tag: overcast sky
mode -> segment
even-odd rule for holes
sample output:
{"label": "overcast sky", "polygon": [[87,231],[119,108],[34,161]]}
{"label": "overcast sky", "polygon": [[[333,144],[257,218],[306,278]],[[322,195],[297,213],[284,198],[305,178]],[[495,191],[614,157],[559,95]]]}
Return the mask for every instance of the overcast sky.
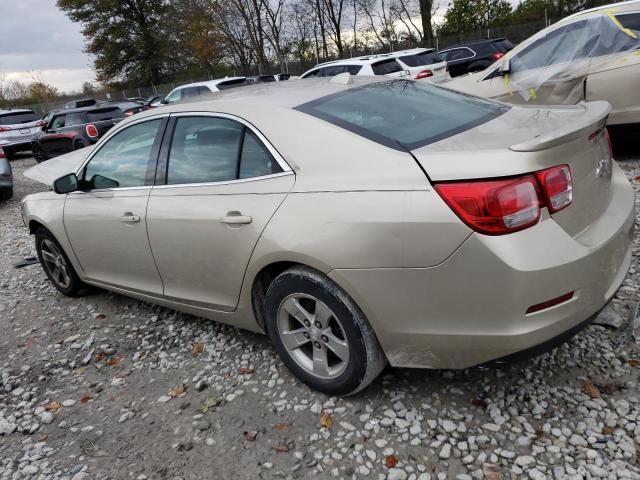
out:
{"label": "overcast sky", "polygon": [[63,91],[79,90],[85,81],[95,81],[95,75],[91,67],[92,61],[84,51],[84,41],[79,24],[74,23],[56,7],[56,0],[0,0],[0,73],[12,79],[30,82],[35,76]]}

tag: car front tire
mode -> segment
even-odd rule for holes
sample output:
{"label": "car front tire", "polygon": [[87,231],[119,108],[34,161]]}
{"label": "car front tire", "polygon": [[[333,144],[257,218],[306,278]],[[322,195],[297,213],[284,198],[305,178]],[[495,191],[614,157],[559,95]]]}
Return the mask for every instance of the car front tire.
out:
{"label": "car front tire", "polygon": [[331,395],[353,395],[368,386],[385,367],[387,360],[375,334],[361,310],[343,290],[322,273],[307,267],[300,266],[288,269],[277,277],[267,289],[265,304],[265,319],[266,329],[275,350],[291,372],[304,383],[313,389]]}
{"label": "car front tire", "polygon": [[10,200],[13,196],[14,192],[12,186],[11,188],[5,189],[0,191],[0,201],[6,201]]}
{"label": "car front tire", "polygon": [[35,238],[37,255],[41,265],[47,276],[56,289],[66,296],[73,297],[81,296],[87,292],[88,286],[81,281],[64,251],[53,235],[46,229],[42,227],[36,231]]}

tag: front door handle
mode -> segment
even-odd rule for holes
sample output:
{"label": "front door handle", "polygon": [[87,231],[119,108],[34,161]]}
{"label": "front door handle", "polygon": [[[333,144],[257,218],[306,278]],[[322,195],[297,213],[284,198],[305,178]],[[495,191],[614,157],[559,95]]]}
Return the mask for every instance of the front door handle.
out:
{"label": "front door handle", "polygon": [[123,216],[121,218],[120,216],[120,221],[126,223],[135,223],[140,222],[140,216],[134,214],[130,212],[125,212]]}
{"label": "front door handle", "polygon": [[232,211],[227,213],[227,215],[223,217],[220,221],[222,223],[232,225],[250,224],[252,221],[252,217],[243,215],[242,216],[241,212],[236,211]]}

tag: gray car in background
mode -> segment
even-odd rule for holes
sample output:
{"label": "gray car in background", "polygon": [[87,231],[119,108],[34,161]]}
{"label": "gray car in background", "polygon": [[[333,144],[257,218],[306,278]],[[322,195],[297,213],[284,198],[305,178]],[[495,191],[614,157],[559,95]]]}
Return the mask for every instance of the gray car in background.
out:
{"label": "gray car in background", "polygon": [[4,149],[4,154],[9,159],[19,152],[31,150],[31,139],[32,135],[40,131],[43,124],[41,120],[32,110],[22,109],[11,109],[9,110],[0,110],[0,148]]}
{"label": "gray car in background", "polygon": [[0,146],[0,201],[5,201],[10,199],[13,195],[13,184],[12,169],[10,163],[7,158],[2,148]]}

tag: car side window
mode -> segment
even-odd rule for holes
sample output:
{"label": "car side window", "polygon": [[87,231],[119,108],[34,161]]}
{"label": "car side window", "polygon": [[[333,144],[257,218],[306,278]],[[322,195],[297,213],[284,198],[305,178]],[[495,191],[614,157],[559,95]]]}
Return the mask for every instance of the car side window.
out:
{"label": "car side window", "polygon": [[252,131],[245,129],[245,134],[243,142],[242,149],[239,172],[239,179],[263,176],[282,172],[282,170],[271,154]]}
{"label": "car side window", "polygon": [[158,131],[163,119],[157,119],[135,124],[120,131],[114,135],[105,143],[101,147],[88,163],[85,169],[84,180],[89,182],[89,188],[101,188],[104,178],[108,179],[117,183],[117,187],[136,187],[145,185],[149,163],[154,152],[154,145],[157,141]]}
{"label": "car side window", "polygon": [[636,12],[632,13],[619,14],[614,17],[620,22],[623,27],[628,29],[634,31],[634,33],[640,33],[640,12]]}
{"label": "car side window", "polygon": [[59,115],[54,117],[51,125],[51,129],[55,129],[64,128],[65,124],[66,115]]}
{"label": "car side window", "polygon": [[233,180],[237,179],[237,170],[238,154],[243,132],[243,126],[237,122],[224,118],[202,117],[185,117],[177,120],[172,140],[168,162],[167,179],[168,184],[206,183]]}
{"label": "car side window", "polygon": [[388,59],[390,60],[385,60],[371,65],[372,70],[375,75],[384,75],[392,73],[399,72],[403,70],[402,66],[394,59]]}
{"label": "car side window", "polygon": [[81,112],[77,112],[75,113],[70,113],[66,115],[65,125],[68,126],[74,126],[81,125],[86,123],[86,118],[85,113]]}
{"label": "car side window", "polygon": [[281,172],[282,170],[269,151],[252,131],[238,122],[226,118],[208,117],[184,117],[177,120],[172,139],[167,168],[167,185],[201,183],[211,183],[263,176]]}
{"label": "car side window", "polygon": [[439,53],[446,61],[453,61],[460,60],[473,57],[473,53],[470,49],[466,48],[461,48],[459,49],[455,49]]}
{"label": "car side window", "polygon": [[166,98],[166,102],[169,103],[173,103],[178,101],[181,100],[184,88],[173,92],[168,96]]}
{"label": "car side window", "polygon": [[321,69],[318,69],[311,72],[304,76],[304,78],[315,78],[319,77],[321,73]]}
{"label": "car side window", "polygon": [[583,58],[588,55],[589,43],[598,40],[590,34],[594,32],[586,32],[587,21],[583,20],[566,25],[553,31],[539,39],[511,58],[510,63],[510,69],[511,73],[521,72],[567,62]]}
{"label": "car side window", "polygon": [[198,95],[206,95],[213,92],[207,87],[205,86],[200,86],[199,88],[198,86]]}
{"label": "car side window", "polygon": [[182,98],[189,98],[200,95],[199,87],[190,87],[182,89]]}

